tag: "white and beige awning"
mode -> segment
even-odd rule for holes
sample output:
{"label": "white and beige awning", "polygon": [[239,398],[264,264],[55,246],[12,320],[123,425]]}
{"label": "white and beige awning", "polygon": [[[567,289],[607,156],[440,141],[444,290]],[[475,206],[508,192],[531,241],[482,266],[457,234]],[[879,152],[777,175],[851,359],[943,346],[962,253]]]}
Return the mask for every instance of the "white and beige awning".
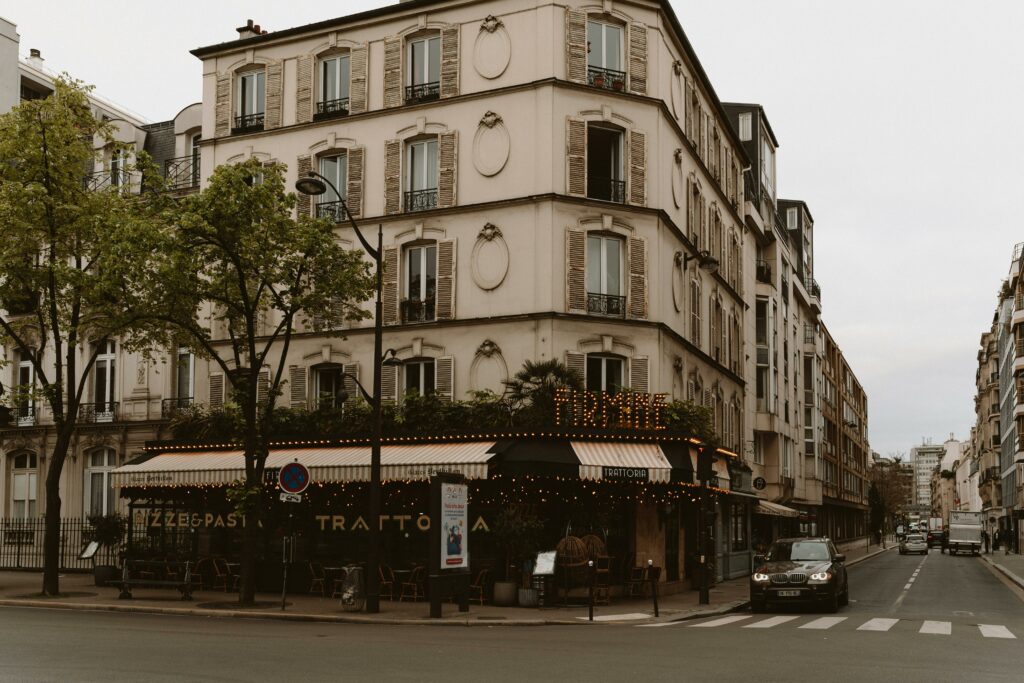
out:
{"label": "white and beige awning", "polygon": [[[245,468],[242,450],[213,452],[167,452],[135,464],[127,464],[113,471],[114,487],[205,485],[226,485],[245,476]],[[489,452],[494,445],[494,441],[479,442],[402,445],[383,445],[381,452],[381,480],[426,480],[436,473],[458,473],[470,479],[485,479],[488,473],[488,461],[495,455]],[[329,483],[370,481],[370,449],[366,446],[274,449],[267,458],[266,469],[276,469],[296,460],[308,467],[313,481]]]}
{"label": "white and beige awning", "polygon": [[794,518],[800,516],[800,512],[791,508],[787,507],[783,505],[764,500],[759,500],[753,513],[771,516],[789,517]]}
{"label": "white and beige awning", "polygon": [[667,484],[671,479],[672,466],[659,444],[654,443],[590,442],[572,441],[571,446],[579,461],[579,477],[584,480],[648,481]]}

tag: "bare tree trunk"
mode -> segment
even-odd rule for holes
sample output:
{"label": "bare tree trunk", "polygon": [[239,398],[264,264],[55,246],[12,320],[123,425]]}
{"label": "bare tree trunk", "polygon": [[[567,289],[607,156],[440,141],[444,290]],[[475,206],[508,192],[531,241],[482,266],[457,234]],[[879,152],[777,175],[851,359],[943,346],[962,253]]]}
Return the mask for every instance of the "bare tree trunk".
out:
{"label": "bare tree trunk", "polygon": [[60,592],[59,580],[60,564],[60,529],[61,517],[60,478],[70,441],[70,436],[60,433],[51,455],[45,485],[45,504],[44,563],[42,593],[48,596],[57,596]]}

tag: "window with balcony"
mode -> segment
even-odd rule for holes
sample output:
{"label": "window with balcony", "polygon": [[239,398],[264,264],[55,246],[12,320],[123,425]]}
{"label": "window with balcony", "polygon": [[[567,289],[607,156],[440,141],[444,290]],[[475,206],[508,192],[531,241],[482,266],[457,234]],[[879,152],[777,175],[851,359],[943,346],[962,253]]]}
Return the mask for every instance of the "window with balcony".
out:
{"label": "window with balcony", "polygon": [[317,407],[339,407],[342,403],[339,394],[345,391],[343,368],[339,366],[324,366],[313,369],[314,391]]}
{"label": "window with balcony", "polygon": [[94,403],[91,407],[91,412],[87,412],[86,421],[109,422],[114,420],[116,389],[116,342],[108,341],[101,346],[94,365],[94,381],[93,388]]}
{"label": "window with balcony", "polygon": [[587,295],[587,313],[617,317],[625,317],[626,302],[624,288],[624,280],[622,276],[624,256],[624,242],[618,237],[592,234],[587,236],[587,259],[586,263]]}
{"label": "window with balcony", "polygon": [[348,165],[348,157],[346,153],[337,155],[321,157],[319,161],[319,173],[329,180],[327,191],[317,198],[317,217],[328,217],[336,223],[340,223],[346,220],[345,209],[342,202],[347,201]]}
{"label": "window with balcony", "polygon": [[27,519],[36,517],[37,513],[36,502],[37,498],[38,468],[37,456],[29,453],[17,454],[13,459],[11,486],[11,516],[17,519]]}
{"label": "window with balcony", "polygon": [[240,133],[263,130],[264,124],[265,102],[265,71],[260,70],[240,74],[237,79],[236,108],[237,113],[234,119],[233,133]]}
{"label": "window with balcony", "polygon": [[128,164],[127,155],[127,151],[123,149],[116,149],[111,152],[110,158],[108,163],[109,179],[110,186],[115,188],[123,186],[127,184],[127,170]]}
{"label": "window with balcony", "polygon": [[319,76],[318,80],[319,90],[314,119],[318,120],[348,115],[350,108],[350,88],[351,80],[350,55],[346,53],[333,55],[321,59],[319,66]]}
{"label": "window with balcony", "polygon": [[403,364],[405,394],[412,393],[421,396],[433,395],[436,391],[435,378],[435,359],[419,359],[408,361]]}
{"label": "window with balcony", "polygon": [[621,92],[626,89],[626,74],[624,68],[624,31],[622,26],[593,20],[587,22],[587,80],[590,85],[601,88]]}
{"label": "window with balcony", "polygon": [[117,459],[116,452],[112,449],[107,448],[90,453],[88,457],[84,480],[84,511],[87,516],[100,515],[110,515],[116,512],[117,495],[112,485],[112,472],[117,466]]}
{"label": "window with balcony", "polygon": [[624,135],[621,129],[590,123],[587,128],[587,197],[600,200],[622,203],[626,202],[626,186],[624,164]]}
{"label": "window with balcony", "polygon": [[179,402],[181,408],[190,404],[194,395],[195,363],[195,359],[193,353],[187,348],[182,347],[177,350],[176,397]]}
{"label": "window with balcony", "polygon": [[30,359],[22,358],[18,364],[14,412],[18,426],[30,426],[35,424],[34,386],[35,380],[35,367]]}
{"label": "window with balcony", "polygon": [[407,146],[407,190],[405,194],[405,211],[410,212],[433,209],[437,207],[438,194],[438,178],[439,162],[437,137],[410,142]]}
{"label": "window with balcony", "polygon": [[405,102],[409,104],[440,99],[440,57],[441,39],[437,34],[410,39],[407,44],[407,66],[408,80],[405,93]]}
{"label": "window with balcony", "polygon": [[435,320],[437,281],[437,244],[429,244],[409,246],[405,251],[404,285],[405,289],[401,313],[403,322],[427,322]]}
{"label": "window with balcony", "polygon": [[601,391],[614,393],[625,387],[625,360],[620,357],[597,354],[588,354],[586,362],[586,387],[588,391]]}

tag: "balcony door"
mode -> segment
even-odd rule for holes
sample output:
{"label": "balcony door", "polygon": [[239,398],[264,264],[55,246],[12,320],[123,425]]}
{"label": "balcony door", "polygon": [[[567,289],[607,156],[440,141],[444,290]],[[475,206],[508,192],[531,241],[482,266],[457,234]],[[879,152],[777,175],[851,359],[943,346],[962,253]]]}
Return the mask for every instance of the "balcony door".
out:
{"label": "balcony door", "polygon": [[32,425],[35,421],[34,398],[34,366],[31,360],[20,360],[18,367],[17,396],[16,413],[18,426]]}
{"label": "balcony door", "polygon": [[622,238],[592,234],[587,237],[587,254],[586,269],[588,304],[588,312],[598,314],[621,317],[625,315],[625,299],[624,284],[622,275],[624,250]]}
{"label": "balcony door", "polygon": [[94,368],[94,401],[95,421],[100,422],[108,422],[113,420],[114,404],[116,393],[116,342],[108,341],[103,343],[97,356]]}
{"label": "balcony door", "polygon": [[407,247],[406,252],[405,285],[406,289],[403,305],[403,322],[423,322],[435,320],[437,275],[437,244],[426,244]]}

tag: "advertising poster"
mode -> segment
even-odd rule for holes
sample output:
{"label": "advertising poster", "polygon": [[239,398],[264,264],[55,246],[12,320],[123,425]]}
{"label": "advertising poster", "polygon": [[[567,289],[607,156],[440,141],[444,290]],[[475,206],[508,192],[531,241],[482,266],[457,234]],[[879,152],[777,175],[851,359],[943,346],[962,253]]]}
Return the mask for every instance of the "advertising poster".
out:
{"label": "advertising poster", "polygon": [[441,487],[441,559],[440,568],[445,569],[469,568],[468,551],[468,485],[443,483]]}

